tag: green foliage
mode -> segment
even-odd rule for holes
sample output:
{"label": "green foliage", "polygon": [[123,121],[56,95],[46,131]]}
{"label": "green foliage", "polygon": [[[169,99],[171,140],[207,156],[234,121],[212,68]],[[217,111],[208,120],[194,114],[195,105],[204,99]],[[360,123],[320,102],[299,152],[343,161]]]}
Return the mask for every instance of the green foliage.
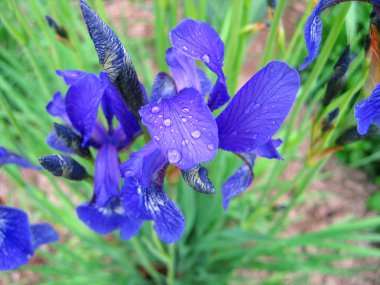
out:
{"label": "green foliage", "polygon": [[[252,188],[232,201],[228,212],[222,211],[220,190],[223,182],[241,163],[231,154],[219,151],[217,158],[208,165],[210,176],[217,190],[216,196],[210,197],[195,193],[181,180],[175,185],[168,185],[170,196],[176,199],[185,215],[187,224],[183,238],[175,245],[162,244],[147,223],[141,233],[129,242],[120,241],[116,235],[101,237],[88,230],[76,217],[75,206],[90,198],[93,186],[87,182],[75,183],[54,179],[46,173],[43,184],[38,185],[11,166],[0,169],[12,182],[12,191],[5,197],[10,206],[17,203],[32,214],[31,221],[42,219],[52,223],[62,234],[61,242],[39,251],[44,263],[34,266],[25,266],[17,271],[33,271],[41,277],[37,284],[211,284],[239,284],[245,280],[244,274],[235,274],[238,269],[267,272],[262,284],[285,284],[286,279],[305,284],[314,273],[344,276],[354,275],[374,268],[347,268],[338,266],[340,261],[364,258],[380,258],[380,251],[368,244],[380,241],[380,235],[372,231],[380,226],[380,217],[358,220],[348,219],[318,231],[289,237],[282,236],[283,230],[295,221],[287,216],[301,200],[310,199],[306,191],[311,182],[315,179],[331,154],[324,151],[335,146],[335,141],[344,129],[354,124],[352,105],[356,93],[364,88],[367,76],[367,68],[361,40],[368,29],[368,14],[361,12],[354,17],[344,17],[355,12],[358,5],[342,4],[327,13],[323,45],[317,61],[306,71],[302,73],[302,87],[291,115],[279,134],[286,141],[280,150],[286,160],[280,162],[259,160],[255,168],[256,177]],[[22,154],[34,161],[39,157],[53,152],[45,143],[45,138],[52,128],[53,119],[45,112],[45,106],[56,90],[64,90],[64,85],[54,73],[54,69],[80,69],[96,72],[100,70],[96,54],[81,17],[77,1],[37,1],[5,0],[0,2],[0,134],[0,145]],[[130,40],[125,32],[130,22],[124,21],[118,34],[131,55],[138,73],[149,91],[154,77],[152,61],[162,70],[166,70],[164,52],[169,45],[168,32],[180,19],[180,15],[210,22],[221,34],[226,46],[225,70],[230,93],[235,92],[249,45],[259,34],[250,29],[250,25],[266,18],[266,1],[204,1],[154,0],[152,13],[155,36]],[[283,16],[290,1],[280,0],[269,31],[260,67],[273,59],[282,59],[297,67],[304,59],[303,26],[313,6],[313,0],[305,1],[306,11],[292,31],[284,31]],[[348,86],[343,94],[323,110],[319,104],[324,94],[325,86],[336,60],[349,40],[353,50],[360,52],[348,71]],[[338,105],[341,109],[333,130],[320,141],[316,153],[309,149],[309,155],[294,179],[284,181],[281,177],[290,162],[304,159],[299,150],[301,144],[310,139],[313,128],[318,128],[323,118]],[[50,15],[68,31],[69,40],[58,40],[53,30],[46,26],[44,15]],[[103,18],[108,16],[101,0],[88,1]],[[290,195],[284,209],[278,208],[279,198]],[[4,273],[0,278],[9,281],[10,273]],[[363,166],[370,161],[360,156]],[[91,166],[81,160],[91,174]],[[114,28],[115,23],[108,17],[108,23]],[[316,112],[321,115],[316,120],[312,117]]]}

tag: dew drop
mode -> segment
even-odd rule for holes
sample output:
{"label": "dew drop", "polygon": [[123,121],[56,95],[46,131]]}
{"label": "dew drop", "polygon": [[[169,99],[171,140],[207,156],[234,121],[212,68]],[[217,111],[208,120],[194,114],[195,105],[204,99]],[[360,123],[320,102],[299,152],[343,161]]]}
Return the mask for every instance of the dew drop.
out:
{"label": "dew drop", "polygon": [[256,110],[261,107],[261,104],[257,103],[258,104],[255,104],[253,109]]}
{"label": "dew drop", "polygon": [[276,123],[275,119],[274,121],[273,119],[272,124],[275,125]]}
{"label": "dew drop", "polygon": [[181,121],[183,122],[187,122],[187,118],[182,118]]}
{"label": "dew drop", "polygon": [[134,171],[133,171],[129,169],[130,170],[126,170],[124,173],[124,176],[131,176],[135,174]]}
{"label": "dew drop", "polygon": [[212,144],[208,144],[208,148],[211,150],[215,149],[214,148],[214,145]]}
{"label": "dew drop", "polygon": [[153,140],[159,141],[159,140],[160,139],[157,135],[153,137],[155,139]]}
{"label": "dew drop", "polygon": [[195,131],[191,132],[191,136],[194,138],[199,138],[201,136],[201,132],[198,130],[193,130]]}
{"label": "dew drop", "polygon": [[180,161],[181,157],[181,155],[178,150],[174,149],[169,149],[167,152],[167,156],[170,163],[176,163]]}
{"label": "dew drop", "polygon": [[182,50],[188,51],[188,48],[185,46],[181,47],[184,49]]}
{"label": "dew drop", "polygon": [[181,110],[185,113],[188,113],[189,112],[189,108],[186,107]]}
{"label": "dew drop", "polygon": [[187,145],[189,141],[187,139],[183,139],[185,140],[182,140],[182,145]]}
{"label": "dew drop", "polygon": [[168,118],[163,120],[163,124],[166,126],[170,126],[171,124],[171,120]]}
{"label": "dew drop", "polygon": [[151,108],[151,112],[155,114],[159,112],[160,111],[160,107],[158,106],[154,106]]}
{"label": "dew drop", "polygon": [[210,59],[208,55],[207,54],[203,54],[205,55],[202,55],[202,60],[207,63],[211,62],[210,61]]}
{"label": "dew drop", "polygon": [[253,139],[257,139],[258,135],[257,133],[254,133],[252,137]]}

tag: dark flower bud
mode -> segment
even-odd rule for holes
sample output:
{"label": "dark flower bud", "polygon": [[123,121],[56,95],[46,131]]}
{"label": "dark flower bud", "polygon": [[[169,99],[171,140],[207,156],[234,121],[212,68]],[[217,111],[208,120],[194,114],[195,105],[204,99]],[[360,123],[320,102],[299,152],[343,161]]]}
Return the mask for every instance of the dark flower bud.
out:
{"label": "dark flower bud", "polygon": [[182,170],[182,175],[184,179],[188,184],[191,187],[198,192],[205,194],[214,194],[215,190],[213,185],[208,176],[208,172],[206,168],[200,165],[197,166],[189,170]]}
{"label": "dark flower bud", "polygon": [[54,123],[54,126],[56,134],[58,138],[62,143],[73,151],[80,156],[86,158],[91,158],[91,154],[89,148],[87,147],[82,147],[82,145],[83,137],[77,133],[70,127],[69,126],[56,123]]}
{"label": "dark flower bud", "polygon": [[64,39],[68,39],[69,38],[66,30],[63,26],[59,26],[55,20],[51,17],[47,15],[48,16],[45,16],[46,21],[49,26],[54,30],[57,35],[58,36]]}
{"label": "dark flower bud", "polygon": [[277,0],[267,0],[267,4],[270,8],[275,9],[276,9],[277,5]]}
{"label": "dark flower bud", "polygon": [[88,177],[87,173],[83,166],[82,166],[76,161],[69,156],[63,155],[55,154],[39,158],[39,163],[40,161],[41,166],[50,172],[55,176],[62,177],[72,180],[82,180]]}
{"label": "dark flower bud", "polygon": [[115,34],[101,19],[84,0],[80,0],[80,4],[82,11],[90,36],[93,42],[99,58],[99,62],[101,63],[129,109],[138,119],[140,119],[139,110],[145,104],[143,95],[138,78],[137,74],[132,63],[131,57],[125,49],[120,41]]}
{"label": "dark flower bud", "polygon": [[371,125],[369,128],[368,132],[364,135],[360,135],[357,130],[357,127],[352,127],[348,129],[341,134],[335,142],[339,145],[344,145],[355,142],[364,138],[371,137],[375,135],[379,135],[380,133],[380,129],[379,127],[375,125]]}

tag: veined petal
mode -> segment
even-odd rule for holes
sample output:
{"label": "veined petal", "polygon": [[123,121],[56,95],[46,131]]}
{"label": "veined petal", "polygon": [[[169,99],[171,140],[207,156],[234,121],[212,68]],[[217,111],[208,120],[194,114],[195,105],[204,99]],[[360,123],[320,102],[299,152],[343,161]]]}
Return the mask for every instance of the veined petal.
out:
{"label": "veined petal", "polygon": [[252,151],[257,155],[265,158],[272,159],[276,159],[283,160],[283,159],[277,149],[283,142],[281,139],[274,139],[276,140],[270,139],[269,141],[264,144],[260,146],[254,150]]}
{"label": "veined petal", "polygon": [[254,176],[252,168],[253,168],[256,156],[252,153],[243,153],[239,155],[244,161],[243,165],[231,176],[227,180],[222,186],[223,208],[227,210],[230,200],[242,192],[247,189],[252,182],[254,178]]}
{"label": "veined petal", "polygon": [[73,126],[82,134],[83,138],[82,146],[86,145],[91,136],[92,131],[96,122],[99,104],[104,92],[104,85],[102,85],[99,78],[92,74],[87,74],[72,85],[71,86],[68,91],[65,100],[67,114]]}
{"label": "veined petal", "polygon": [[151,94],[150,103],[156,102],[160,99],[167,99],[173,97],[177,94],[177,90],[176,85],[171,77],[167,74],[163,72],[159,72],[161,73],[158,73],[154,81],[152,88]]}
{"label": "veined petal", "polygon": [[218,79],[213,88],[208,100],[207,104],[211,111],[213,111],[219,108],[229,101],[230,98],[227,91],[226,83],[222,80]]}
{"label": "veined petal", "polygon": [[120,175],[118,170],[119,164],[118,158],[117,151],[116,147],[111,144],[104,144],[98,151],[95,163],[94,186],[95,203],[98,207],[102,207],[113,197],[118,195],[119,191]]}
{"label": "veined petal", "polygon": [[120,238],[124,240],[128,240],[135,236],[139,231],[143,222],[142,220],[134,219],[129,218],[127,215],[124,215],[123,221],[122,222],[120,226]]}
{"label": "veined petal", "polygon": [[225,150],[236,152],[249,152],[266,143],[278,130],[284,121],[292,106],[299,88],[300,80],[297,71],[287,65],[286,63],[278,61],[272,61],[255,75],[239,90],[225,110],[218,116],[216,120],[219,130],[219,147]]}
{"label": "veined petal", "polygon": [[170,243],[175,242],[179,240],[185,228],[185,220],[182,213],[178,207],[165,193],[162,188],[162,184],[152,180],[150,187],[141,187],[134,178],[125,179],[125,181],[123,188],[123,204],[127,214],[129,216],[133,219],[142,220],[153,220],[155,223],[154,228],[159,238],[165,242]]}
{"label": "veined petal", "polygon": [[208,94],[212,91],[213,87],[211,79],[208,77],[204,70],[200,69],[201,68],[196,68],[196,70],[200,83],[201,88],[200,92],[202,96],[204,96]]}
{"label": "veined petal", "polygon": [[175,97],[168,99],[164,99],[155,103],[144,106],[140,111],[143,124],[146,125],[151,136],[158,147],[164,154],[172,165],[173,164],[184,170],[189,170],[200,163],[212,160],[216,156],[218,141],[218,135],[215,120],[211,112],[203,100],[202,96],[193,88],[184,89]]}
{"label": "veined petal", "polygon": [[46,105],[46,109],[49,114],[55,117],[59,117],[60,118],[64,121],[70,124],[71,124],[69,117],[67,115],[65,107],[65,102],[60,92],[56,92],[53,97],[52,101],[51,101]]}
{"label": "veined petal", "polygon": [[28,216],[22,211],[12,207],[0,206],[0,270],[9,270],[14,269],[27,263],[34,252],[32,244],[31,233],[29,226]]}
{"label": "veined petal", "polygon": [[358,133],[361,135],[365,135],[368,131],[370,124],[379,125],[380,123],[380,83],[375,88],[370,96],[366,99],[362,101],[355,106],[355,118],[358,124],[357,127]]}
{"label": "veined petal", "polygon": [[151,141],[143,147],[138,151],[131,154],[129,160],[128,160],[120,165],[121,176],[127,179],[135,178],[141,186],[145,187],[149,187],[151,183],[152,178],[159,170],[163,168],[167,161],[166,157],[162,153],[157,147],[154,142]]}
{"label": "veined petal", "polygon": [[119,228],[123,223],[124,218],[125,220],[124,210],[121,205],[118,197],[112,197],[106,204],[102,206],[98,206],[94,203],[86,203],[81,205],[76,208],[77,214],[80,220],[87,225],[90,229],[99,234],[103,235],[108,234]]}
{"label": "veined petal", "polygon": [[80,4],[85,21],[90,35],[93,42],[99,58],[99,61],[102,65],[130,110],[136,117],[139,117],[138,111],[144,104],[144,99],[140,84],[130,56],[125,49],[115,34],[101,19],[84,0],[80,0]]}
{"label": "veined petal", "polygon": [[31,231],[31,235],[33,248],[35,250],[42,245],[58,241],[59,237],[58,233],[56,232],[52,226],[46,223],[37,223],[39,224],[34,224],[30,226]]}
{"label": "veined petal", "polygon": [[169,67],[171,73],[175,81],[176,86],[179,91],[185,88],[193,88],[197,90],[201,93],[201,86],[194,60],[190,57],[186,56],[174,48],[169,48],[166,52],[166,61]]}
{"label": "veined petal", "polygon": [[56,70],[56,74],[61,77],[62,77],[65,83],[66,84],[70,86],[83,77],[89,73],[79,70]]}
{"label": "veined petal", "polygon": [[29,161],[25,158],[2,147],[0,147],[0,167],[6,164],[12,164],[25,168],[29,168],[38,170],[42,170],[40,166],[35,165]]}

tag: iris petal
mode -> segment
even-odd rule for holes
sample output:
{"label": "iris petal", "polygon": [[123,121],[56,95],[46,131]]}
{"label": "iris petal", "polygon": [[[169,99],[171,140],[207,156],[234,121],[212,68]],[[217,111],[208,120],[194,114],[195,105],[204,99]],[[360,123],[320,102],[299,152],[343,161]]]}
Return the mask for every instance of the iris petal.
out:
{"label": "iris petal", "polygon": [[69,85],[69,86],[73,84],[88,73],[85,72],[80,70],[56,70],[56,74],[61,77],[62,77],[65,83],[65,84]]}
{"label": "iris petal", "polygon": [[365,135],[368,131],[370,124],[380,125],[380,83],[375,88],[370,96],[366,99],[362,101],[355,106],[355,118],[358,124],[357,127],[358,133],[361,135]]}
{"label": "iris petal", "polygon": [[247,189],[254,179],[254,175],[252,169],[253,168],[256,156],[252,153],[244,153],[239,155],[244,159],[244,164],[240,167],[238,169],[233,175],[228,178],[226,182],[222,185],[223,209],[227,210],[230,200],[242,192]]}
{"label": "iris petal", "polygon": [[41,170],[41,167],[35,165],[29,161],[25,158],[2,147],[0,147],[0,167],[6,164],[12,164],[25,168],[29,168],[34,169]]}
{"label": "iris petal", "polygon": [[239,90],[225,110],[218,116],[216,120],[219,130],[219,147],[225,150],[239,153],[252,151],[267,142],[278,130],[284,121],[292,106],[299,88],[300,80],[297,71],[287,65],[286,63],[274,60],[256,74]]}
{"label": "iris petal", "polygon": [[150,102],[155,102],[159,100],[160,99],[167,99],[172,97],[176,95],[177,91],[176,86],[172,78],[167,74],[163,72],[159,72],[161,73],[158,73],[154,81],[152,88]]}
{"label": "iris petal", "polygon": [[71,154],[75,154],[74,151],[71,150],[57,135],[55,131],[54,129],[52,132],[51,131],[47,137],[46,142],[50,147],[59,151]]}
{"label": "iris petal", "polygon": [[28,262],[34,252],[34,250],[32,245],[31,234],[27,215],[23,211],[10,207],[0,206],[0,270],[8,270],[16,268]]}
{"label": "iris petal", "polygon": [[72,124],[82,135],[84,139],[82,145],[85,145],[89,140],[97,118],[99,104],[104,92],[104,85],[102,85],[98,77],[92,74],[88,74],[72,84],[68,91],[65,100],[67,114]]}
{"label": "iris petal", "polygon": [[66,112],[65,106],[65,102],[60,92],[56,92],[53,97],[52,101],[49,102],[46,107],[47,112],[51,115],[55,117],[59,117],[60,118],[64,121],[71,124]]}
{"label": "iris petal", "polygon": [[151,136],[158,147],[164,154],[168,158],[169,162],[184,170],[188,170],[202,162],[210,161],[215,157],[218,144],[218,137],[216,124],[212,114],[207,106],[204,102],[202,96],[193,88],[184,89],[175,97],[168,99],[164,99],[155,103],[144,106],[140,111],[143,124],[146,125]]}
{"label": "iris petal", "polygon": [[46,223],[37,223],[39,224],[34,224],[30,226],[31,231],[31,235],[33,248],[35,250],[39,247],[45,244],[56,242],[59,238],[59,236],[52,226]]}
{"label": "iris petal", "polygon": [[283,159],[277,149],[283,142],[281,139],[274,139],[276,140],[270,139],[269,141],[257,148],[253,151],[256,155],[266,158],[271,159],[276,159],[283,160]]}

